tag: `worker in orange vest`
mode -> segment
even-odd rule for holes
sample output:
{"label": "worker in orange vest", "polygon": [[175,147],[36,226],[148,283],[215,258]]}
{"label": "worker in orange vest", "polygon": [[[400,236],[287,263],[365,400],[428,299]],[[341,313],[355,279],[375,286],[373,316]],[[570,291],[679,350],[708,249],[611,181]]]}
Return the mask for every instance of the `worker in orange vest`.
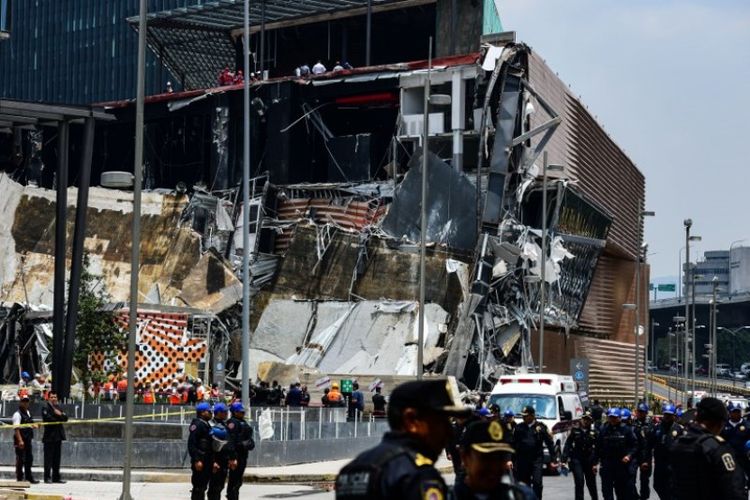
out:
{"label": "worker in orange vest", "polygon": [[344,406],[344,399],[339,387],[338,383],[334,382],[331,387],[331,389],[327,395],[328,406]]}
{"label": "worker in orange vest", "polygon": [[176,380],[172,382],[172,386],[169,392],[168,398],[170,405],[178,405],[181,403],[182,399],[179,389],[178,383]]}
{"label": "worker in orange vest", "polygon": [[143,395],[143,403],[146,404],[154,404],[155,402],[155,394],[150,383],[147,383],[144,390]]}

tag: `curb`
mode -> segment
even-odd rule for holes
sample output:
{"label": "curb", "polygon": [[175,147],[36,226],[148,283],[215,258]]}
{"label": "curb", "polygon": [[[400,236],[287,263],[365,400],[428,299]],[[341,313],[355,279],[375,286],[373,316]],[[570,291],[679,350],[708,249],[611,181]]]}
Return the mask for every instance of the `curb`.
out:
{"label": "curb", "polygon": [[[331,483],[335,481],[337,473],[306,474],[256,474],[251,471],[245,473],[243,482],[260,484],[279,483]],[[192,475],[188,472],[145,472],[133,471],[131,475],[132,482],[153,483],[190,483]],[[122,480],[122,473],[118,471],[66,471],[62,469],[61,474],[66,481],[118,482]],[[0,471],[0,480],[14,478],[14,474],[10,472]],[[437,468],[441,474],[453,474],[452,466]]]}

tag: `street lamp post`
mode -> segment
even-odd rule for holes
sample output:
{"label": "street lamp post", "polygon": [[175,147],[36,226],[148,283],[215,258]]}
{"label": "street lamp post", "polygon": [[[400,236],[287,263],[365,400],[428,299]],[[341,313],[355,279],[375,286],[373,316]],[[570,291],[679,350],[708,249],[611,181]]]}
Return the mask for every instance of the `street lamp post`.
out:
{"label": "street lamp post", "polygon": [[[686,318],[683,316],[674,316],[673,320],[677,327],[677,337],[676,339],[677,343],[676,347],[678,363],[676,369],[676,375],[679,380],[681,374],[679,359],[682,357],[682,368],[685,369],[687,362],[687,349],[686,330],[685,326]],[[683,379],[683,398],[687,391],[687,381]],[[680,338],[680,333],[682,333],[683,340],[682,341],[684,349],[681,349]],[[675,393],[677,394],[677,387]]]}
{"label": "street lamp post", "polygon": [[[672,338],[676,336],[676,333],[672,332],[672,328],[670,326],[667,333],[668,341],[668,363],[670,375],[671,375],[671,369],[673,360],[672,343]],[[668,384],[668,398],[671,403],[672,400],[672,384]]]}
{"label": "street lamp post", "polygon": [[714,276],[712,283],[712,306],[711,315],[712,323],[711,335],[712,353],[711,360],[713,371],[713,375],[711,383],[711,386],[713,390],[712,395],[716,396],[718,382],[717,369],[717,353],[718,349],[717,340],[717,323],[716,325],[717,303],[718,277]]}
{"label": "street lamp post", "polygon": [[428,61],[428,67],[424,85],[422,155],[421,200],[420,234],[419,289],[418,331],[417,362],[417,379],[422,380],[424,368],[424,346],[425,292],[426,275],[425,277],[426,256],[427,208],[427,174],[429,150],[429,105],[448,105],[451,101],[451,97],[447,95],[431,95],[432,46],[433,38],[429,36]]}
{"label": "street lamp post", "polygon": [[125,439],[121,500],[131,500],[131,479],[133,432],[135,361],[135,357],[137,326],[137,316],[140,251],[140,227],[144,122],[145,82],[145,60],[147,0],[140,0],[139,7],[139,19],[137,65],[137,85],[135,131],[134,174],[133,197],[133,221],[132,225],[130,297],[127,368]]}
{"label": "street lamp post", "polygon": [[[651,320],[651,337],[649,342],[651,347],[650,351],[650,355],[652,367],[652,370],[656,368],[658,364],[655,356],[656,350],[655,327],[661,326],[657,321],[656,323],[652,317]],[[650,380],[650,391],[653,396],[653,392],[654,394],[653,385],[653,372],[649,380]]]}
{"label": "street lamp post", "polygon": [[[692,305],[691,337],[690,341],[692,346],[691,357],[692,361],[691,366],[691,394],[694,395],[695,391],[695,383],[696,377],[695,370],[696,366],[697,343],[696,320],[695,293],[695,279],[703,279],[703,275],[695,275],[695,269],[691,269],[691,296],[690,301]],[[694,238],[699,238],[701,237],[691,236],[689,240],[694,241]]]}
{"label": "street lamp post", "polygon": [[[638,325],[638,321],[636,320],[635,330],[636,328],[635,337],[636,335],[635,349],[635,374],[634,397],[634,406],[638,406],[639,388],[639,374],[640,370],[639,353],[638,330],[637,332]],[[638,311],[637,304],[632,304],[629,303],[621,305],[624,310],[631,310]]]}

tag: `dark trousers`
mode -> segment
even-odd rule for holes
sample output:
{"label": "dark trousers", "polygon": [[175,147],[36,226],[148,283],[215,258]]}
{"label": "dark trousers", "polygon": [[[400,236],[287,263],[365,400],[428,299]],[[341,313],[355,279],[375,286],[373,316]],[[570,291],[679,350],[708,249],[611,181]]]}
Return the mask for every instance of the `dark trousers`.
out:
{"label": "dark trousers", "polygon": [[543,468],[543,459],[529,460],[524,460],[522,459],[517,461],[515,465],[516,469],[516,479],[521,482],[525,483],[531,487],[535,494],[538,500],[542,500],[543,482],[542,484]]}
{"label": "dark trousers", "polygon": [[50,480],[57,481],[61,479],[60,474],[61,452],[62,441],[43,442],[44,456],[44,480]]}
{"label": "dark trousers", "polygon": [[205,500],[207,490],[211,476],[212,460],[203,461],[203,471],[197,471],[195,467],[194,461],[191,466],[192,472],[191,481],[192,485],[191,500]]}
{"label": "dark trousers", "polygon": [[671,490],[669,469],[666,465],[660,466],[657,465],[654,470],[654,484],[653,482],[654,489],[660,500],[671,500]]}
{"label": "dark trousers", "polygon": [[23,439],[24,446],[23,448],[15,447],[16,465],[16,477],[19,482],[24,480],[29,481],[33,480],[32,471],[33,460],[32,445],[33,439]]}
{"label": "dark trousers", "polygon": [[598,496],[596,484],[596,476],[592,469],[592,464],[587,461],[573,460],[570,461],[571,472],[573,474],[575,486],[575,500],[584,500],[584,483],[587,488],[592,500],[598,500]]}
{"label": "dark trousers", "polygon": [[217,460],[216,462],[220,466],[218,471],[212,472],[209,484],[207,496],[208,500],[221,500],[221,493],[225,484],[228,472],[228,460]]}
{"label": "dark trousers", "polygon": [[632,490],[631,481],[632,475],[630,466],[614,461],[615,462],[603,463],[600,470],[602,483],[602,492],[604,500],[614,500],[615,496],[620,500],[631,500]]}
{"label": "dark trousers", "polygon": [[[650,496],[650,484],[651,469],[650,467],[645,470],[640,469],[640,463],[635,469],[633,475],[633,498],[638,498],[641,500],[647,500]],[[635,482],[636,474],[638,474],[639,481]],[[636,489],[636,484],[638,484],[639,489]]]}
{"label": "dark trousers", "polygon": [[240,487],[242,486],[244,472],[247,465],[247,458],[237,458],[237,466],[235,470],[228,470],[227,496],[227,500],[238,500]]}

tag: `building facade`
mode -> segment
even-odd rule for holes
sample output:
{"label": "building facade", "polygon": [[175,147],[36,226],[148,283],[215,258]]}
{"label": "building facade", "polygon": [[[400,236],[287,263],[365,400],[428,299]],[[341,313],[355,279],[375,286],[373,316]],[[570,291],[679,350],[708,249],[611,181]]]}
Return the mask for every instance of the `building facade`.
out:
{"label": "building facade", "polygon": [[[727,250],[713,250],[704,252],[703,258],[693,265],[695,276],[695,296],[700,297],[710,296],[713,292],[714,278],[716,278],[717,296],[723,298],[750,293],[750,247],[738,246]],[[689,297],[692,293],[692,275],[685,276],[683,263],[683,287]]]}
{"label": "building facade", "polygon": [[[32,0],[16,1],[10,10],[10,0],[0,0],[0,32],[12,28],[12,36],[0,46],[0,98],[70,104],[82,104],[134,97],[136,92],[137,34],[126,22],[127,17],[137,15],[139,0]],[[146,93],[153,94],[163,92],[167,82],[174,79],[152,54],[147,53]],[[173,9],[201,3],[201,0],[148,0],[149,11]]]}

